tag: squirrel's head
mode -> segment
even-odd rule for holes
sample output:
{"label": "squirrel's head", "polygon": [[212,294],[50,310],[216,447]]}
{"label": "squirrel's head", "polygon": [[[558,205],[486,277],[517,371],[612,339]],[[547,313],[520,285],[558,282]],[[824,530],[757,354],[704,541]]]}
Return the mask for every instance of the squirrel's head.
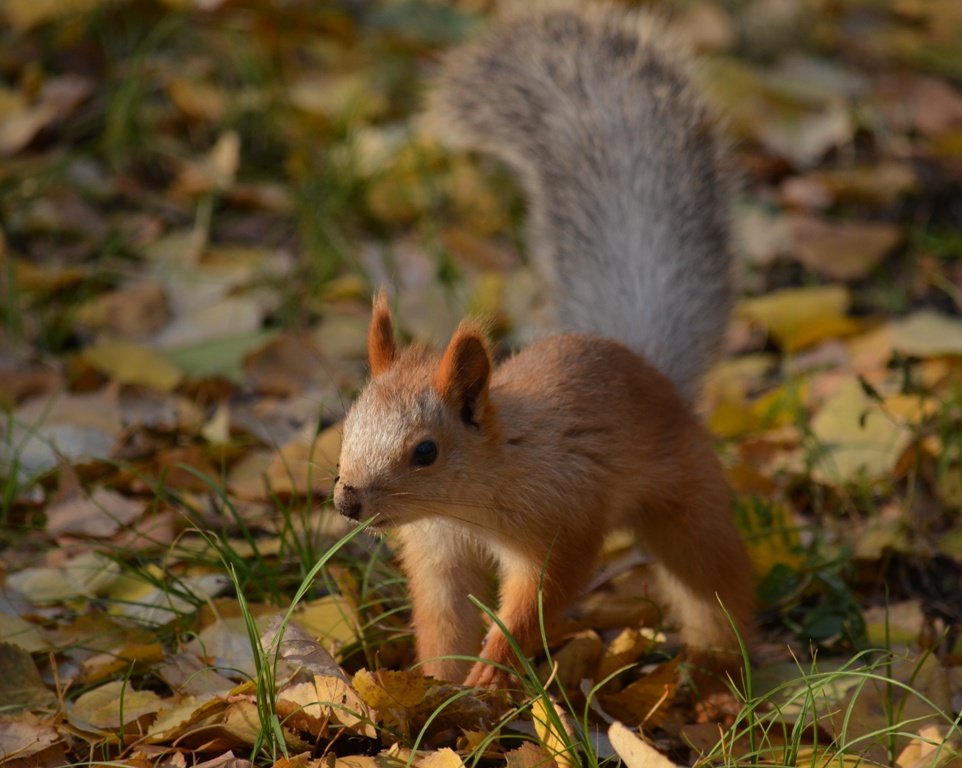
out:
{"label": "squirrel's head", "polygon": [[485,332],[469,322],[462,323],[441,355],[418,347],[396,348],[393,325],[386,295],[382,290],[375,298],[372,319],[368,335],[368,354],[372,377],[345,418],[334,503],[339,514],[359,522],[376,517],[375,526],[392,526],[442,512],[459,494],[452,484],[477,475],[478,450],[492,435],[494,424],[488,393],[492,364]]}

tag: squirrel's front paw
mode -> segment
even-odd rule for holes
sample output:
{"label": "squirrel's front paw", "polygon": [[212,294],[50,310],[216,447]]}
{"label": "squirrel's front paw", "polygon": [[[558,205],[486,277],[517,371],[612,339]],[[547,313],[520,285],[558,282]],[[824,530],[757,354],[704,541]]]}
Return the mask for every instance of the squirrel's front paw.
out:
{"label": "squirrel's front paw", "polygon": [[498,667],[486,662],[478,661],[472,668],[464,682],[465,686],[493,689],[500,689],[508,687],[511,680],[510,676],[503,670]]}

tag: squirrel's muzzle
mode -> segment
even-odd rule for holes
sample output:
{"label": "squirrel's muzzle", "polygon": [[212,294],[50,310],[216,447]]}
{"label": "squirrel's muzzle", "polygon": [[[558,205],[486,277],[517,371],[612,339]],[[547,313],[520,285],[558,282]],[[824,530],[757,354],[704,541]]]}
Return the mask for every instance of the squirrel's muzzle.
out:
{"label": "squirrel's muzzle", "polygon": [[347,518],[356,521],[360,519],[362,512],[362,504],[360,495],[357,489],[352,486],[341,483],[336,485],[334,493],[334,506],[338,513]]}

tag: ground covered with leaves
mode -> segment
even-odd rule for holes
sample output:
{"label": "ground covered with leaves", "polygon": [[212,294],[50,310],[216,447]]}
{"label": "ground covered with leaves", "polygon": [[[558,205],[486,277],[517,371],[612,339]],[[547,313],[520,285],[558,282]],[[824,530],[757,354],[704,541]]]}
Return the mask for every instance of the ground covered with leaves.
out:
{"label": "ground covered with leaves", "polygon": [[338,421],[362,381],[369,294],[378,283],[394,286],[401,330],[411,338],[441,341],[464,312],[487,316],[504,352],[524,338],[539,291],[526,265],[522,202],[506,171],[487,160],[444,152],[417,119],[418,100],[440,52],[488,23],[491,3],[474,1],[5,0],[0,18],[0,763],[13,766],[111,765],[150,766],[596,765],[621,758],[626,765],[960,765],[962,679],[962,4],[955,0],[679,0],[663,6],[706,58],[699,77],[727,117],[743,182],[735,213],[741,294],[727,355],[712,374],[702,405],[737,494],[736,510],[759,577],[761,642],[734,694],[707,705],[693,698],[675,636],[647,597],[646,568],[621,540],[611,540],[603,572],[530,668],[515,699],[428,681],[415,672],[404,585],[385,543],[347,530],[326,506],[338,450]]}

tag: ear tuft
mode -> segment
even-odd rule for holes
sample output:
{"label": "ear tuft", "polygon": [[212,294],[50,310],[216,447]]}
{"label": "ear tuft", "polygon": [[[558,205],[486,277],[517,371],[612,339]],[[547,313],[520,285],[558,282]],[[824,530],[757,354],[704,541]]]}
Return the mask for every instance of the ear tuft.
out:
{"label": "ear tuft", "polygon": [[464,422],[477,426],[485,403],[492,365],[486,337],[482,330],[470,323],[462,323],[453,336],[443,355],[434,380],[434,386],[444,400],[458,409]]}
{"label": "ear tuft", "polygon": [[368,356],[372,376],[377,377],[390,368],[396,358],[397,351],[394,339],[393,323],[386,290],[382,287],[374,296],[372,317],[368,333]]}

